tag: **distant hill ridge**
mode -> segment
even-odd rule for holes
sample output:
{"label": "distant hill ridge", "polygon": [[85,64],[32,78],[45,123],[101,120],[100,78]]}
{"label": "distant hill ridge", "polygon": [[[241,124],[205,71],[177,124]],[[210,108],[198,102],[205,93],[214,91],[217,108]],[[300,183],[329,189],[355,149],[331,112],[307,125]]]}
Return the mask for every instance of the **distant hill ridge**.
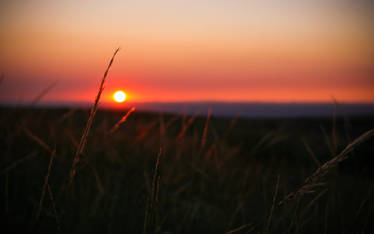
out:
{"label": "distant hill ridge", "polygon": [[[221,116],[261,117],[275,117],[322,116],[341,115],[374,115],[374,103],[296,103],[240,102],[135,102],[133,103],[129,102],[124,104],[118,104],[101,103],[100,106],[107,109],[120,109],[122,105],[124,109],[135,106],[137,110],[157,112],[185,114],[194,115],[206,115],[211,106],[212,111],[212,115]],[[37,107],[44,107],[48,108],[65,107],[81,107],[86,108],[90,106],[90,103],[86,102],[40,102],[34,106]],[[30,106],[30,104],[26,102],[20,103],[0,103],[1,106]]]}

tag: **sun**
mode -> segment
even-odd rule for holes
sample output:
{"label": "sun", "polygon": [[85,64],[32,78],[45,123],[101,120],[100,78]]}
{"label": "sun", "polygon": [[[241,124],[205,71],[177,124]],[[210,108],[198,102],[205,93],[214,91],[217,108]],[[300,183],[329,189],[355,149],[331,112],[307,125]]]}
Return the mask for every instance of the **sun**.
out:
{"label": "sun", "polygon": [[125,92],[121,90],[116,91],[113,95],[113,98],[115,102],[121,103],[125,101],[126,100],[126,96],[127,96]]}

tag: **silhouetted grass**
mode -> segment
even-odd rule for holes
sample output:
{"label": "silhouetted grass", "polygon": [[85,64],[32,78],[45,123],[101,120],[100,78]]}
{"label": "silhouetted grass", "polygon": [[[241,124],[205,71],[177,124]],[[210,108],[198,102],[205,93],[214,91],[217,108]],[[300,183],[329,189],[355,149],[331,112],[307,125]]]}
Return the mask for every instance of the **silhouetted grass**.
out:
{"label": "silhouetted grass", "polygon": [[[349,139],[345,131],[346,119],[335,116],[335,130],[336,146],[337,154],[334,158],[320,126],[327,132],[333,131],[332,118],[310,118],[236,119],[198,116],[191,117],[165,114],[161,115],[136,111],[111,134],[106,134],[122,117],[123,111],[97,111],[84,154],[78,166],[79,174],[70,188],[63,188],[70,171],[72,162],[89,112],[85,110],[74,110],[10,109],[0,108],[0,146],[2,153],[0,164],[1,177],[0,196],[4,209],[0,210],[2,218],[2,232],[24,233],[34,231],[40,233],[54,233],[58,231],[66,233],[140,233],[144,231],[162,233],[253,233],[265,231],[271,233],[287,232],[312,233],[369,233],[373,228],[371,221],[374,208],[373,139],[361,134],[374,127],[372,117],[350,117]],[[297,191],[303,183],[324,183],[323,188],[313,187],[314,193],[305,193],[279,207],[273,206],[293,191]],[[155,177],[155,156],[162,145],[163,154]],[[56,149],[52,170],[48,171],[51,154]],[[38,226],[31,225],[40,209]],[[40,207],[42,193],[50,193],[45,196]],[[152,218],[144,218],[147,211]],[[202,148],[202,138],[206,143]],[[46,174],[49,180],[45,184]],[[153,201],[152,207],[147,201]],[[278,174],[280,179],[276,184]]]}
{"label": "silhouetted grass", "polygon": [[80,160],[80,156],[81,156],[86,145],[88,135],[92,126],[93,120],[97,111],[100,98],[104,88],[104,84],[110,68],[111,67],[113,62],[116,55],[120,49],[121,48],[117,48],[114,53],[105,71],[99,87],[98,93],[93,106],[92,105],[91,110],[87,121],[86,126],[81,137],[80,142],[76,151],[71,170],[70,171],[69,180],[68,184],[72,184],[74,177],[76,173],[76,167]]}

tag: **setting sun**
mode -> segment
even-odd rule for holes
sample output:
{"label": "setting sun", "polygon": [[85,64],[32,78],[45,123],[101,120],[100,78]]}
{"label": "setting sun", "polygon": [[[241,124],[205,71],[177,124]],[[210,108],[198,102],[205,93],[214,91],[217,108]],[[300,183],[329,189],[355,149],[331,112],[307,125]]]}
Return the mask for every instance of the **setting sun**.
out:
{"label": "setting sun", "polygon": [[113,96],[113,98],[116,102],[121,103],[125,101],[126,99],[126,93],[124,91],[120,90],[119,90],[115,92]]}

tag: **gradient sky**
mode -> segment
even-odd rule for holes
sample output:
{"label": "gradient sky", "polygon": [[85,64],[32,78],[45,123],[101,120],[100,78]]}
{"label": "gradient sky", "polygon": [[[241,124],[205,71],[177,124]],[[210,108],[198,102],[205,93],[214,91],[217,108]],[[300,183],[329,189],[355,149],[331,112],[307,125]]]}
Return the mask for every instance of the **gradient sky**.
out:
{"label": "gradient sky", "polygon": [[3,0],[0,4],[0,73],[5,74],[0,86],[0,101],[30,101],[44,89],[56,81],[59,81],[42,100],[49,101],[93,101],[102,75],[115,48],[121,46],[121,50],[110,72],[103,96],[104,101],[110,101],[112,93],[117,89],[125,89],[131,101],[254,101],[277,102],[331,102],[333,97],[342,102],[374,102],[374,48],[373,5],[370,1],[338,0],[312,0],[212,1],[173,0],[133,1]]}

